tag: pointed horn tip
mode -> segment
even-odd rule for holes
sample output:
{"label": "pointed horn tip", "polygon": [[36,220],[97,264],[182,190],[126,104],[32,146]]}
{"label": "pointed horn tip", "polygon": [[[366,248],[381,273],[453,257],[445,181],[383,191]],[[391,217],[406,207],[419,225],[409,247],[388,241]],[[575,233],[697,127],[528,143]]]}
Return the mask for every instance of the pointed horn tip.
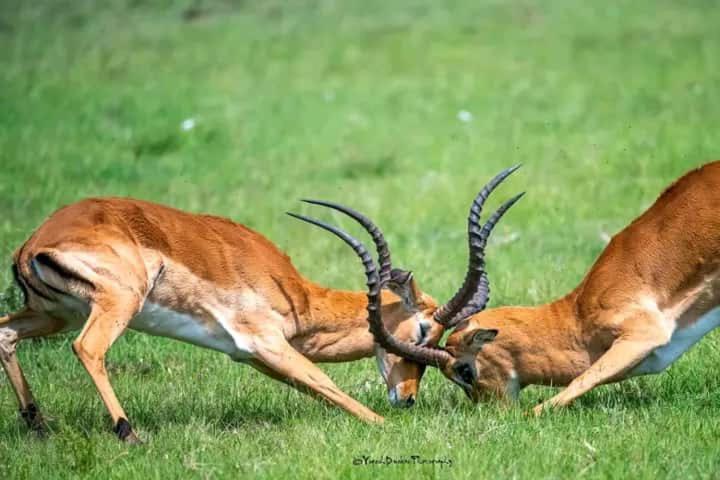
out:
{"label": "pointed horn tip", "polygon": [[516,165],[506,168],[499,173],[484,186],[479,196],[484,192],[486,193],[485,200],[491,192],[522,166],[522,164],[516,164]]}
{"label": "pointed horn tip", "polygon": [[503,173],[505,177],[509,176],[515,172],[522,167],[522,166],[521,162],[517,164],[508,168],[503,172],[500,174],[503,175]]}
{"label": "pointed horn tip", "polygon": [[527,192],[522,192],[518,194],[517,194],[509,199],[501,206],[499,210],[503,210],[503,211],[512,206],[520,200],[526,193]]}
{"label": "pointed horn tip", "polygon": [[314,199],[305,198],[301,198],[300,201],[305,203],[322,206],[332,208],[337,210],[339,206],[337,203],[331,201]]}
{"label": "pointed horn tip", "polygon": [[286,211],[285,213],[290,216],[297,219],[313,224],[318,225],[318,220],[302,215],[292,212]]}

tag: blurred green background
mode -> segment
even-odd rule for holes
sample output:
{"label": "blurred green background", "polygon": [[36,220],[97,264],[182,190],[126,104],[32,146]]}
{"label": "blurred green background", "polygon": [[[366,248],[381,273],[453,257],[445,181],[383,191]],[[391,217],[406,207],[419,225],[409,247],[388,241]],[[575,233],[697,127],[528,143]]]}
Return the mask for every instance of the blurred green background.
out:
{"label": "blurred green background", "polygon": [[[297,203],[302,196],[341,201],[371,215],[385,230],[397,265],[414,270],[421,287],[442,301],[458,287],[465,269],[465,220],[469,203],[482,184],[500,169],[519,162],[525,166],[491,199],[492,207],[520,190],[529,192],[499,225],[488,254],[494,305],[543,303],[575,286],[611,235],[648,207],[666,185],[689,169],[718,157],[720,105],[720,4],[714,1],[378,1],[42,1],[0,0],[0,311],[18,307],[19,296],[9,270],[12,252],[57,207],[91,195],[123,195],[157,201],[184,209],[227,216],[263,233],[289,254],[300,271],[317,282],[340,288],[363,289],[363,277],[354,255],[338,240],[284,216],[285,209],[315,214],[359,233],[351,222]],[[47,441],[34,440],[17,418],[15,400],[4,375],[0,375],[0,478],[172,478],[176,477],[407,478],[622,478],[712,478],[720,469],[719,336],[713,334],[664,374],[597,389],[566,411],[534,420],[523,413],[553,389],[528,388],[516,407],[470,405],[458,390],[434,372],[427,373],[418,405],[408,412],[391,409],[372,360],[326,367],[340,387],[387,418],[385,427],[369,427],[217,354],[166,340],[129,333],[109,353],[109,369],[118,395],[147,445],[131,449],[114,441],[105,409],[86,374],[69,349],[72,335],[23,343],[20,359],[54,432]],[[453,459],[453,467],[407,466],[355,467],[356,456],[412,455]]]}

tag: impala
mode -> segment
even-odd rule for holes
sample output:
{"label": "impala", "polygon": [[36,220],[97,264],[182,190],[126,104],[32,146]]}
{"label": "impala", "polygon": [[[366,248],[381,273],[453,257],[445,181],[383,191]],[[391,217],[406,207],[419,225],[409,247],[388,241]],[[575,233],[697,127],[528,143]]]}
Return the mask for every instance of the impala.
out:
{"label": "impala", "polygon": [[[523,387],[534,384],[568,387],[532,410],[537,416],[547,409],[563,407],[598,385],[619,381],[635,376],[662,372],[709,332],[720,325],[720,162],[713,162],[689,172],[667,188],[650,208],[612,239],[580,284],[568,294],[548,304],[534,307],[507,307],[490,309],[463,319],[448,339],[445,348],[436,348],[439,337],[428,338],[426,346],[413,345],[394,337],[382,324],[378,298],[374,297],[373,333],[386,350],[417,363],[437,366],[475,402],[487,398],[515,398]],[[476,274],[472,282],[481,299],[485,299],[481,276]],[[471,231],[478,229],[478,216],[470,214]],[[376,273],[367,273],[374,283]]]}
{"label": "impala", "polygon": [[[58,210],[14,253],[13,273],[25,296],[25,309],[0,318],[0,359],[17,396],[21,415],[31,429],[42,431],[44,422],[15,355],[19,340],[83,328],[71,347],[92,379],[111,416],[117,437],[132,444],[139,441],[111,386],[105,366],[105,354],[113,343],[127,328],[183,341],[222,352],[304,392],[314,394],[366,421],[379,422],[383,419],[341,391],[313,362],[343,362],[376,355],[393,403],[405,407],[413,404],[423,367],[404,362],[397,368],[402,359],[376,348],[367,327],[365,293],[327,289],[300,276],[288,257],[262,235],[229,220],[213,216],[192,214],[144,201],[119,198],[98,198],[84,200]],[[387,328],[408,343],[422,343],[432,329],[431,321],[418,312],[436,306],[430,297],[410,287],[409,273],[391,267],[390,253],[381,233],[360,214],[354,217],[369,230],[377,244],[381,264],[382,308]]]}

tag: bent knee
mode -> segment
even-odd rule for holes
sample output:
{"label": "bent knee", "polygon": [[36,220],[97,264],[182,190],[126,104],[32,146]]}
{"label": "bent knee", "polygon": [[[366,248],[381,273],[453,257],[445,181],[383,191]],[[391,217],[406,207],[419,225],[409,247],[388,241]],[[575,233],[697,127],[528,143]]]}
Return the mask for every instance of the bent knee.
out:
{"label": "bent knee", "polygon": [[16,344],[19,338],[18,333],[14,330],[10,328],[4,327],[0,327],[0,345],[12,345]]}
{"label": "bent knee", "polygon": [[104,360],[103,356],[99,355],[93,353],[93,350],[86,342],[82,336],[73,342],[71,346],[74,354],[85,364],[95,364],[102,365]]}
{"label": "bent knee", "polygon": [[0,358],[3,362],[7,362],[14,356],[18,339],[17,333],[12,330],[5,328],[0,328]]}

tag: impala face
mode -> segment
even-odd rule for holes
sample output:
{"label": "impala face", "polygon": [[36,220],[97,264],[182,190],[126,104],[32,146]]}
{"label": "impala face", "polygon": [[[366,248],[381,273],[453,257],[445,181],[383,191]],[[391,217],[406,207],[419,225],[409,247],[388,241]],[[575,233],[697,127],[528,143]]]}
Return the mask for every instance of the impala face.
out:
{"label": "impala face", "polygon": [[[401,299],[383,307],[383,317],[387,320],[388,326],[395,336],[416,345],[425,345],[435,343],[442,335],[443,327],[433,320],[432,312],[438,307],[433,299],[419,290],[410,271],[394,269],[386,287]],[[388,398],[393,406],[403,408],[412,407],[417,399],[420,382],[425,370],[425,365],[411,362],[376,345],[375,351],[378,368],[387,386]],[[394,328],[392,318],[402,318]]]}
{"label": "impala face", "polygon": [[[388,398],[391,404],[396,407],[405,408],[412,407],[417,399],[420,383],[426,366],[409,361],[397,355],[388,352],[376,344],[376,359],[379,370],[387,386]],[[408,326],[414,330],[414,334],[398,336],[410,339],[416,345],[428,345],[435,336],[442,335],[442,327],[431,319],[433,317],[419,312]]]}
{"label": "impala face", "polygon": [[519,392],[519,383],[511,368],[506,368],[504,358],[500,356],[492,344],[498,334],[498,330],[477,328],[456,331],[449,336],[445,349],[455,358],[441,371],[447,378],[462,388],[469,400],[476,402],[508,397],[516,397]]}

